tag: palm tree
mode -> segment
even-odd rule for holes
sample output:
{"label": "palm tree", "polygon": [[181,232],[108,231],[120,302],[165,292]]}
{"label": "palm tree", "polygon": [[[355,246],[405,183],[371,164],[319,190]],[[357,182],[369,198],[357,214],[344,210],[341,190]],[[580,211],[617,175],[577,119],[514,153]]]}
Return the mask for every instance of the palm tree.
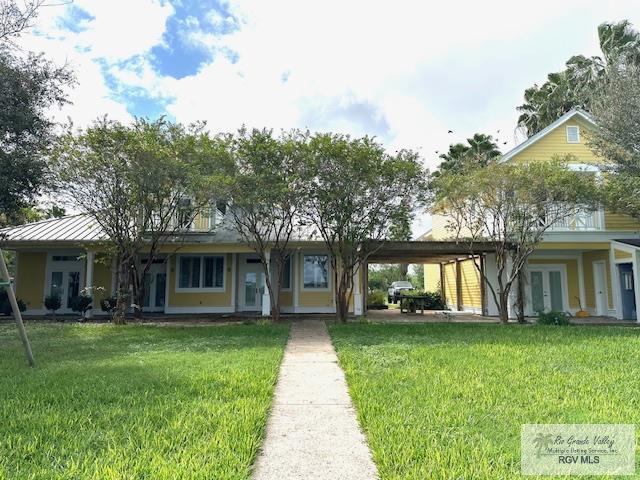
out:
{"label": "palm tree", "polygon": [[492,160],[498,157],[501,153],[496,143],[494,138],[490,135],[476,133],[472,137],[467,139],[466,144],[460,143],[450,145],[448,152],[439,156],[442,160],[439,170],[458,171],[467,168],[471,168],[479,166],[485,166]]}
{"label": "palm tree", "polygon": [[535,85],[525,90],[524,97],[525,103],[517,108],[520,113],[518,124],[530,137],[573,108],[590,109],[591,101],[605,82],[610,69],[627,64],[640,65],[640,34],[633,29],[628,19],[615,23],[603,23],[597,29],[602,56],[586,57],[582,55],[573,56],[568,60],[564,71],[549,74],[545,83],[541,86]]}

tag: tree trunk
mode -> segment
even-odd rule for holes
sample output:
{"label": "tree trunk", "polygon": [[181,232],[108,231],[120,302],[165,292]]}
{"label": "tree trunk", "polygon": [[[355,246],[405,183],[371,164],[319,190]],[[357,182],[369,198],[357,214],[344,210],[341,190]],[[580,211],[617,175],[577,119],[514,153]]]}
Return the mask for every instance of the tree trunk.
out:
{"label": "tree trunk", "polygon": [[126,313],[128,293],[128,281],[127,283],[128,274],[127,270],[128,262],[124,261],[118,261],[117,281],[116,302],[116,307],[112,317],[112,322],[117,325],[124,325],[126,322]]}
{"label": "tree trunk", "polygon": [[509,298],[508,291],[506,292],[501,290],[499,293],[500,309],[499,315],[501,323],[507,324],[509,319],[508,312],[508,304]]}
{"label": "tree trunk", "polygon": [[400,264],[399,266],[400,280],[406,281],[407,279],[409,265],[407,264]]}
{"label": "tree trunk", "polygon": [[518,323],[526,323],[525,319],[524,308],[524,290],[523,277],[522,272],[519,272],[518,274],[517,305],[517,313]]}

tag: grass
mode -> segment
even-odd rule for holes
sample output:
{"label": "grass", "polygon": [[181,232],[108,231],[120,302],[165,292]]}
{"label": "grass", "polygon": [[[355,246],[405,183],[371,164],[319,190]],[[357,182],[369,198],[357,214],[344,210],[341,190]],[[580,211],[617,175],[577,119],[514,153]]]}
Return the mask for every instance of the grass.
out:
{"label": "grass", "polygon": [[250,467],[262,439],[277,373],[288,331],[288,326],[155,327],[96,325],[32,325],[28,329],[37,364],[35,370],[27,367],[15,327],[11,324],[0,327],[0,479],[240,479],[249,477]]}
{"label": "grass", "polygon": [[354,401],[382,479],[428,478],[433,479],[518,478],[520,474],[520,430],[523,423],[640,423],[640,330],[621,327],[562,327],[441,324],[404,325],[352,325],[331,325],[330,331]]}

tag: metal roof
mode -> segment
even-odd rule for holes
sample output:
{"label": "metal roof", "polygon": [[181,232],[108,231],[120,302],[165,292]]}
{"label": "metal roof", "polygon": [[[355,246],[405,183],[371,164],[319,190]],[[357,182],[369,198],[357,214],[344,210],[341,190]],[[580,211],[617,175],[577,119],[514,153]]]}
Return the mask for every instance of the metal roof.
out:
{"label": "metal roof", "polygon": [[51,241],[74,242],[93,242],[106,240],[107,238],[102,229],[89,215],[84,214],[76,215],[45,220],[8,228],[0,229],[0,240],[11,242],[44,242]]}

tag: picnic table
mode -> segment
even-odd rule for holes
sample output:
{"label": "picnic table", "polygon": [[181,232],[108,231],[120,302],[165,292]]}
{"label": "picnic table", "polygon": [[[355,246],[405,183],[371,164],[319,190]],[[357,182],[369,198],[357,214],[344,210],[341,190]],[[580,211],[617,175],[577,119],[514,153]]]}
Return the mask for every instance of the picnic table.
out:
{"label": "picnic table", "polygon": [[[419,308],[421,315],[424,315],[424,310],[425,302],[429,301],[429,296],[400,295],[400,313],[416,313]],[[416,312],[410,312],[411,308],[410,306],[412,302],[406,300],[415,300]]]}

